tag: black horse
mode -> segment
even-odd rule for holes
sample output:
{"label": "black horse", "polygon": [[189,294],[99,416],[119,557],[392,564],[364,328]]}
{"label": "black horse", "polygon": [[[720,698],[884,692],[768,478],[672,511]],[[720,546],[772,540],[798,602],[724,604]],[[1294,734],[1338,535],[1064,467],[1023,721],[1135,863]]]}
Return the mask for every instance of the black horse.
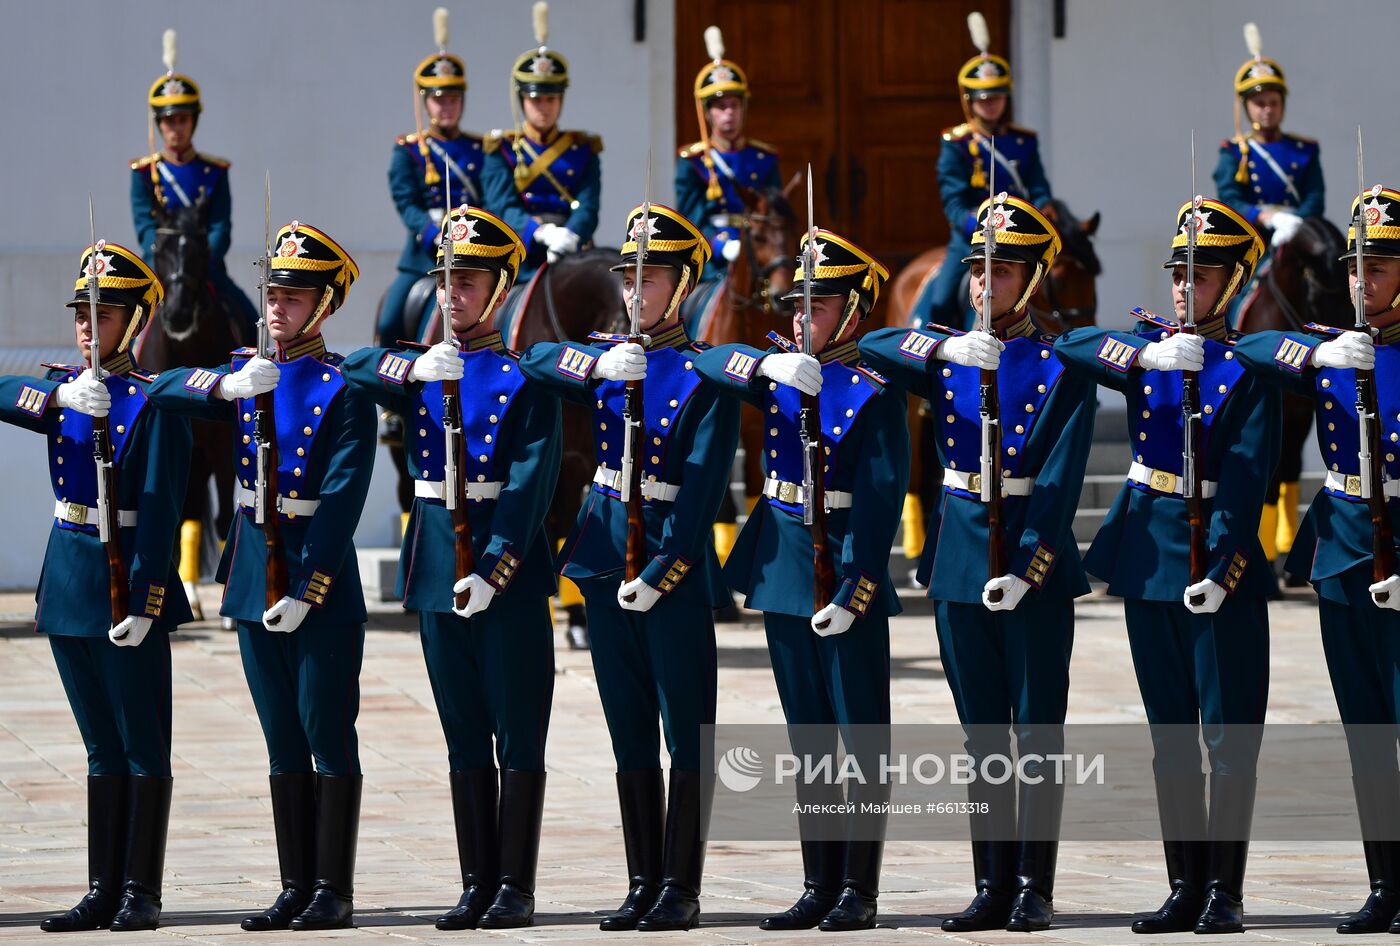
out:
{"label": "black horse", "polygon": [[[209,279],[208,195],[203,195],[191,206],[157,208],[157,233],[154,250],[155,268],[166,290],[165,300],[138,343],[138,361],[146,370],[159,371],[175,367],[215,367],[228,362],[230,351],[250,341],[235,319],[232,305],[216,295]],[[234,510],[234,456],[228,432],[208,422],[194,421],[190,472],[182,514],[180,571],[197,618],[203,618],[193,586],[201,572],[201,561],[213,561],[217,545],[227,537]],[[206,522],[213,526],[212,536],[203,529]]]}

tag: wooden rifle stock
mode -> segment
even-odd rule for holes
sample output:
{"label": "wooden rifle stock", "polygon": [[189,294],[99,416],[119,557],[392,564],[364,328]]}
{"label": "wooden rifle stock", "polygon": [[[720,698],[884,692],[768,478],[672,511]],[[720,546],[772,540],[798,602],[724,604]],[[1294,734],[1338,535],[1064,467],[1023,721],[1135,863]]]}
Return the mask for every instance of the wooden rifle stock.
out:
{"label": "wooden rifle stock", "polygon": [[[1381,425],[1374,419],[1367,427],[1371,490],[1367,502],[1371,523],[1373,549],[1372,570],[1372,582],[1382,582],[1396,573],[1396,555],[1387,499],[1384,492],[1384,472],[1382,457],[1385,448],[1381,439]],[[1360,407],[1368,416],[1378,419],[1378,400],[1374,372],[1357,370],[1355,374]],[[1382,602],[1388,599],[1389,593],[1383,592],[1375,597]]]}
{"label": "wooden rifle stock", "polygon": [[[993,433],[991,446],[990,487],[983,483],[988,524],[988,570],[989,580],[997,578],[1007,573],[1008,566],[1002,510],[1002,494],[1001,485],[1002,475],[999,396],[996,371],[982,370],[980,374],[981,395],[985,414],[990,419]],[[1000,601],[1004,595],[998,590],[989,593],[989,597],[994,603]]]}
{"label": "wooden rifle stock", "polygon": [[257,422],[255,437],[259,444],[266,444],[267,458],[265,471],[267,506],[263,527],[266,557],[265,574],[265,602],[269,609],[286,596],[289,582],[284,546],[280,530],[278,478],[278,456],[274,401],[274,392],[270,391],[256,396],[255,407]]}
{"label": "wooden rifle stock", "polygon": [[[472,574],[475,569],[475,558],[472,533],[467,506],[464,456],[465,440],[462,430],[460,380],[444,380],[442,384],[445,426],[456,439],[455,450],[458,461],[453,472],[454,482],[444,482],[444,489],[454,491],[457,499],[452,509],[454,545],[454,571],[458,580]],[[465,591],[454,593],[454,606],[459,609],[466,609],[471,595]]]}
{"label": "wooden rifle stock", "polygon": [[806,463],[810,464],[811,520],[809,531],[812,539],[814,576],[814,615],[830,604],[836,582],[834,566],[828,542],[827,513],[826,508],[819,396],[803,393],[801,397],[800,423]]}
{"label": "wooden rifle stock", "polygon": [[[644,420],[644,381],[626,381],[624,411],[628,419],[624,433],[630,443],[632,463],[629,471],[629,497],[627,505],[627,523],[625,557],[625,577],[628,582],[638,579],[644,567],[645,549],[645,526],[643,500],[641,491]],[[646,340],[644,335],[630,335],[627,342],[645,346]]]}
{"label": "wooden rifle stock", "polygon": [[107,498],[106,506],[98,512],[107,518],[106,528],[107,540],[104,544],[108,567],[111,626],[115,627],[128,617],[129,580],[122,552],[120,535],[116,476],[108,421],[108,417],[93,417],[93,442],[97,476],[105,480],[104,488],[99,493]]}

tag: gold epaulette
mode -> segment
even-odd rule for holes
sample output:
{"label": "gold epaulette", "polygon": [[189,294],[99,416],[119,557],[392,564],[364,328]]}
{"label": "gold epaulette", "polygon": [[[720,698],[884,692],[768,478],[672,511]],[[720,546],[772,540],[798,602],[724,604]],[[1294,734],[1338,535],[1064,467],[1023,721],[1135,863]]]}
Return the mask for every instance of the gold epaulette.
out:
{"label": "gold epaulette", "polygon": [[482,140],[483,153],[488,154],[496,153],[503,143],[512,142],[517,136],[516,132],[508,130],[501,130],[497,129],[484,136]]}
{"label": "gold epaulette", "polygon": [[228,159],[213,155],[201,152],[196,152],[197,157],[209,164],[226,169],[232,164]]}
{"label": "gold epaulette", "polygon": [[412,144],[417,142],[418,138],[418,134],[416,132],[412,133],[408,133],[403,135],[397,136],[396,141],[396,145]]}
{"label": "gold epaulette", "polygon": [[760,150],[776,155],[779,153],[777,148],[773,145],[750,137],[747,141],[748,144]]}
{"label": "gold epaulette", "polygon": [[703,141],[698,141],[678,149],[678,156],[682,158],[690,158],[702,155],[705,149]]}
{"label": "gold epaulette", "polygon": [[584,131],[572,130],[563,133],[571,135],[580,143],[586,144],[595,154],[603,152],[603,142],[600,135],[594,135]]}
{"label": "gold epaulette", "polygon": [[130,168],[133,170],[139,170],[147,168],[155,161],[159,159],[160,155],[158,153],[145,155],[130,162]]}
{"label": "gold epaulette", "polygon": [[945,129],[942,133],[943,140],[948,141],[959,140],[966,137],[970,134],[972,129],[970,123],[964,123]]}

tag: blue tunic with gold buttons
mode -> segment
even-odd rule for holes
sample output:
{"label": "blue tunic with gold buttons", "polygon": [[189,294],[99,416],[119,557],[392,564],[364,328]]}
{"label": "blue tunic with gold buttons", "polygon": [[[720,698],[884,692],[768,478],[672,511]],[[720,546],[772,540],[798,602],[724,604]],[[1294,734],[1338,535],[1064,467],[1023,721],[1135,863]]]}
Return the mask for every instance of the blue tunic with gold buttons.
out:
{"label": "blue tunic with gold buttons", "polygon": [[[936,325],[921,330],[885,329],[870,333],[861,341],[861,353],[888,378],[928,401],[935,419],[936,444],[945,473],[943,494],[931,524],[919,572],[935,602],[940,653],[962,724],[1061,724],[1065,716],[1074,621],[1073,600],[1089,590],[1071,529],[1093,436],[1096,405],[1094,384],[1066,372],[1053,352],[1053,338],[1037,333],[1027,316],[1005,329],[1006,346],[996,378],[1001,407],[1001,463],[1007,481],[1001,510],[1009,573],[1032,585],[1016,609],[992,612],[981,601],[988,574],[989,533],[986,507],[980,500],[980,371],[936,359],[937,346],[959,332]],[[1006,729],[970,735],[969,747],[978,754],[1008,750]],[[1021,751],[1055,750],[1058,728],[1022,733]]]}
{"label": "blue tunic with gold buttons", "polygon": [[354,722],[358,709],[358,678],[367,616],[353,540],[372,476],[376,418],[370,401],[346,383],[340,372],[341,356],[327,352],[320,334],[287,347],[274,395],[280,512],[278,522],[286,557],[289,596],[312,606],[300,628],[289,634],[267,631],[261,623],[266,604],[266,548],[264,531],[253,518],[256,459],[253,400],[223,401],[213,393],[224,375],[234,372],[256,354],[256,349],[238,349],[229,365],[212,369],[180,369],[163,372],[151,387],[150,398],[161,410],[234,425],[240,509],[215,577],[226,586],[220,614],[238,621],[243,662],[268,744],[272,773],[311,771],[312,762],[322,774],[351,775],[360,773]]}
{"label": "blue tunic with gold buttons", "polygon": [[257,322],[257,314],[250,299],[229,277],[224,259],[231,245],[231,194],[229,184],[229,162],[225,159],[196,152],[189,161],[177,165],[159,154],[144,156],[131,162],[130,201],[134,226],[143,257],[149,266],[155,267],[154,250],[157,233],[157,207],[191,207],[202,200],[207,202],[206,216],[209,248],[209,278],[219,296],[229,301],[241,322],[250,330]]}
{"label": "blue tunic with gold buttons", "polygon": [[592,408],[598,471],[575,525],[560,554],[561,573],[577,582],[585,596],[595,669],[619,772],[659,767],[658,714],[665,729],[673,769],[699,772],[701,727],[715,720],[716,658],[712,609],[728,599],[710,535],[738,440],[739,404],[704,384],[693,363],[705,347],[689,340],[681,326],[656,335],[647,350],[648,375],[644,385],[644,431],[641,453],[647,562],[640,577],[663,595],[647,613],[624,611],[615,600],[625,568],[627,513],[618,489],[623,447],[624,383],[591,379],[592,365],[607,347],[627,340],[625,336],[594,334],[588,343],[535,344],[522,355],[521,366],[528,377],[562,396]]}
{"label": "blue tunic with gold buttons", "polygon": [[1266,206],[1284,208],[1302,217],[1322,216],[1325,211],[1325,189],[1320,160],[1320,148],[1315,140],[1284,132],[1276,141],[1264,142],[1251,137],[1222,141],[1214,177],[1220,199],[1255,226],[1260,212]]}
{"label": "blue tunic with gold buttons", "polygon": [[[964,123],[944,131],[936,169],[940,195],[949,230],[949,240],[943,262],[937,274],[925,284],[910,313],[911,325],[918,326],[931,321],[963,329],[970,328],[972,311],[967,299],[956,298],[961,280],[968,267],[960,261],[969,254],[979,206],[988,196],[988,175],[991,171],[990,152],[986,137],[976,131],[970,123]],[[996,156],[995,171],[996,190],[1023,199],[1039,209],[1053,199],[1039,153],[1038,136],[1034,131],[1013,125],[995,137]]]}
{"label": "blue tunic with gold buttons", "polygon": [[722,254],[723,245],[730,240],[741,238],[741,220],[746,211],[746,204],[739,187],[760,191],[781,187],[778,154],[773,146],[748,138],[742,147],[731,151],[711,150],[716,178],[721,188],[721,196],[715,200],[708,199],[709,171],[704,161],[704,142],[697,142],[679,150],[675,174],[676,208],[687,218],[695,222],[710,243],[713,252],[702,277],[704,281],[722,280],[727,275],[727,262]]}
{"label": "blue tunic with gold buttons", "polygon": [[821,353],[823,387],[819,398],[824,461],[823,481],[828,499],[827,535],[837,581],[832,600],[858,618],[844,634],[821,638],[812,631],[814,569],[811,530],[802,521],[801,395],[795,388],[776,384],[758,373],[758,364],[767,353],[798,350],[790,340],[773,335],[774,346],[766,352],[736,343],[701,353],[695,366],[708,382],[760,410],[765,428],[763,463],[767,476],[765,488],[723,569],[730,587],[746,596],[746,606],[763,611],[770,652],[787,722],[794,724],[869,724],[890,722],[888,618],[902,610],[886,567],[901,513],[900,501],[908,479],[909,445],[904,399],[859,359],[855,340]]}
{"label": "blue tunic with gold buttons", "polygon": [[0,376],[0,419],[46,436],[56,512],[36,593],[36,630],[47,634],[64,687],[88,751],[89,774],[170,776],[171,694],[169,631],[193,619],[172,557],[192,445],[188,422],[159,414],[146,398],[150,380],[121,355],[104,382],[113,399],[108,421],[113,450],[121,544],[129,579],[128,614],[151,618],[153,625],[143,644],[121,648],[106,638],[111,622],[107,557],[96,527],[97,485],[91,416],[57,407],[53,396],[60,384],[76,379],[84,366],[50,365],[45,377]]}
{"label": "blue tunic with gold buttons", "polygon": [[[405,337],[405,317],[402,311],[409,289],[433,267],[440,229],[434,212],[466,204],[473,206],[482,206],[481,176],[484,157],[481,136],[465,131],[450,138],[431,133],[421,135],[414,133],[399,137],[393,150],[388,176],[390,191],[397,211],[407,231],[405,243],[397,264],[399,274],[388,290],[379,317],[377,336],[383,344],[391,346]],[[437,184],[427,184],[429,163],[437,177]],[[446,193],[449,167],[452,193]]]}
{"label": "blue tunic with gold buttons", "polygon": [[447,741],[451,771],[493,767],[498,754],[501,768],[542,771],[554,674],[552,624],[548,599],[555,589],[553,561],[543,524],[555,487],[562,449],[559,400],[528,381],[518,366],[519,355],[504,348],[499,333],[470,341],[460,355],[464,368],[461,388],[465,449],[462,461],[468,490],[484,490],[482,497],[467,500],[477,573],[498,591],[489,608],[467,620],[454,615],[452,588],[456,579],[452,514],[443,504],[445,448],[442,383],[407,380],[418,349],[361,349],[348,357],[341,369],[350,385],[405,418],[406,455],[416,494],[404,535],[397,586],[406,608],[418,610],[428,672]]}
{"label": "blue tunic with gold buttons", "polygon": [[[1368,505],[1360,496],[1360,451],[1355,374],[1351,369],[1317,368],[1310,359],[1315,348],[1341,330],[1310,324],[1303,331],[1263,332],[1243,337],[1236,347],[1242,366],[1265,381],[1316,402],[1318,442],[1326,470],[1326,483],[1313,499],[1287,563],[1290,572],[1308,575],[1318,593],[1321,633],[1331,679],[1343,723],[1363,726],[1347,729],[1355,775],[1396,771],[1394,728],[1379,734],[1385,747],[1357,746],[1368,724],[1396,725],[1396,694],[1400,692],[1400,613],[1375,606],[1370,596],[1373,537]],[[1400,326],[1384,329],[1377,343],[1375,372],[1384,483],[1394,536],[1400,534],[1400,505],[1392,488],[1400,476]]]}
{"label": "blue tunic with gold buttons", "polygon": [[[1125,598],[1125,616],[1140,688],[1150,722],[1177,724],[1263,724],[1268,688],[1268,599],[1277,585],[1258,541],[1258,520],[1279,448],[1281,413],[1279,394],[1246,373],[1236,355],[1237,335],[1225,332],[1223,318],[1201,325],[1205,348],[1205,367],[1198,373],[1201,411],[1201,452],[1208,577],[1228,593],[1215,614],[1191,614],[1181,599],[1191,581],[1189,523],[1182,491],[1183,458],[1182,373],[1142,369],[1136,356],[1143,347],[1180,329],[1175,322],[1135,308],[1139,324],[1134,333],[1075,328],[1060,337],[1055,349],[1070,370],[1126,395],[1132,459],[1130,477],[1109,512],[1085,560],[1088,571],[1108,582],[1108,593]],[[1207,740],[1213,770],[1252,769],[1259,738],[1240,726],[1240,739]]]}
{"label": "blue tunic with gold buttons", "polygon": [[535,230],[543,223],[559,224],[576,234],[582,247],[590,243],[596,230],[600,206],[601,178],[599,155],[603,148],[601,137],[580,131],[554,131],[543,140],[513,132],[492,133],[484,139],[485,163],[481,182],[486,209],[505,220],[519,235],[528,252],[516,280],[521,285],[546,259],[546,249],[534,240]]}

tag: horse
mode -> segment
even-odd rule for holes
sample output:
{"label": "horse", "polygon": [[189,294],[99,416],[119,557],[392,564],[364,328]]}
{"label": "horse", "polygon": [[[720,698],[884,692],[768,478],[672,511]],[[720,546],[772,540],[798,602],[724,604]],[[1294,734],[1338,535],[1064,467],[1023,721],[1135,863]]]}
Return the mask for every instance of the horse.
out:
{"label": "horse", "polygon": [[[154,268],[165,288],[165,300],[137,343],[137,361],[144,369],[159,371],[175,367],[214,367],[227,363],[230,351],[247,343],[230,302],[217,297],[209,280],[208,193],[203,194],[190,206],[157,206],[157,232],[154,249]],[[233,492],[235,480],[233,448],[226,430],[210,422],[193,421],[193,444],[188,482],[182,509],[179,571],[196,618],[204,617],[195,590],[201,571],[201,558],[212,559],[215,547],[211,540],[206,550],[204,523],[212,523],[216,540],[226,540],[235,510]]]}
{"label": "horse", "polygon": [[[1353,315],[1346,265],[1338,259],[1346,247],[1342,233],[1323,217],[1308,217],[1289,240],[1274,248],[1270,257],[1264,262],[1237,309],[1236,329],[1244,334],[1272,330],[1300,330],[1309,321],[1343,329],[1351,326]],[[1286,392],[1283,399],[1283,422],[1280,456],[1268,493],[1259,535],[1266,551],[1286,552],[1296,530],[1298,486],[1302,470],[1302,454],[1313,423],[1314,409],[1310,399]],[[1289,585],[1304,583],[1290,576]]]}
{"label": "horse", "polygon": [[[1103,268],[1092,242],[1102,218],[1098,211],[1082,221],[1058,198],[1046,208],[1046,215],[1056,226],[1064,245],[1030,303],[1032,318],[1041,331],[1055,336],[1071,328],[1095,324],[1097,309],[1096,281]],[[904,512],[904,551],[911,562],[920,554],[924,540],[925,510],[932,509],[942,477],[925,400],[910,397],[908,415],[912,444],[910,485]],[[910,325],[912,309],[922,289],[936,274],[944,259],[947,246],[935,246],[916,257],[896,275],[889,292],[892,304],[885,309],[893,324]]]}
{"label": "horse", "polygon": [[[719,286],[704,286],[688,299],[684,311],[692,338],[710,344],[741,343],[764,351],[770,346],[766,336],[771,330],[790,335],[792,304],[780,298],[793,286],[797,240],[796,219],[789,197],[803,179],[798,173],[783,186],[755,190],[739,185],[737,189],[746,206],[738,227],[742,247]],[[758,412],[746,410],[741,414],[742,476],[748,508],[752,508],[762,490],[764,475],[762,466],[763,422]],[[738,509],[729,490],[725,492],[716,524],[716,540],[721,556],[726,557],[736,537]],[[735,619],[736,613],[723,608],[721,619]]]}
{"label": "horse", "polygon": [[[519,352],[536,343],[586,339],[591,332],[625,332],[626,316],[622,301],[622,275],[611,270],[621,255],[617,249],[595,247],[561,257],[542,266],[527,283],[514,287],[495,317],[495,328],[501,332],[506,347]],[[546,532],[557,544],[572,528],[596,470],[591,417],[584,407],[565,401],[562,413],[563,450],[558,480],[545,521]],[[424,276],[411,289],[405,305],[406,333],[410,340],[428,344],[442,339],[441,312],[436,302],[436,276]],[[401,426],[395,427],[396,416],[384,413],[380,441],[387,446],[398,475],[397,495],[404,514],[412,507],[414,486],[404,456]],[[580,599],[560,593],[568,616],[568,642],[575,650],[587,647],[586,625]]]}

